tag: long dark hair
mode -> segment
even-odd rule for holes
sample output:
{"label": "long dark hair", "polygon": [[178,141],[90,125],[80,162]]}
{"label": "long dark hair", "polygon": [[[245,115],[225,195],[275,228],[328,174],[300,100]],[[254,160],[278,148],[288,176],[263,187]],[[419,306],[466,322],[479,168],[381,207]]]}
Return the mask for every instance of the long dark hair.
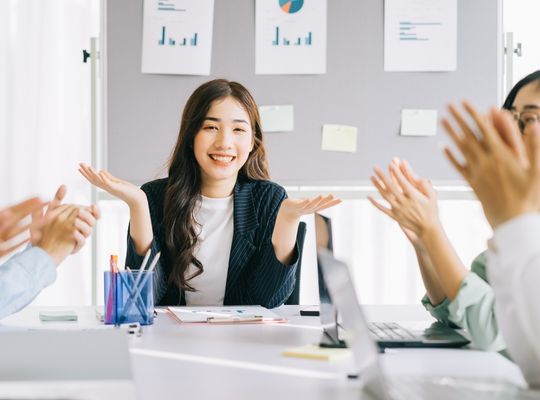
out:
{"label": "long dark hair", "polygon": [[[194,154],[193,143],[213,102],[230,96],[241,104],[249,116],[253,134],[254,144],[246,162],[239,171],[238,179],[269,180],[268,166],[257,104],[246,88],[239,83],[221,79],[216,79],[205,83],[196,89],[188,100],[184,109],[177,141],[169,163],[168,180],[165,196],[163,225],[169,267],[169,281],[185,291],[196,291],[187,281],[203,273],[203,264],[193,255],[198,242],[197,225],[194,212],[201,197],[201,178],[200,169]],[[192,276],[185,276],[191,263],[198,269]]]}
{"label": "long dark hair", "polygon": [[532,82],[536,81],[540,86],[540,70],[538,70],[521,79],[511,90],[507,96],[502,107],[502,108],[510,111],[513,107],[516,98],[518,93],[523,87]]}

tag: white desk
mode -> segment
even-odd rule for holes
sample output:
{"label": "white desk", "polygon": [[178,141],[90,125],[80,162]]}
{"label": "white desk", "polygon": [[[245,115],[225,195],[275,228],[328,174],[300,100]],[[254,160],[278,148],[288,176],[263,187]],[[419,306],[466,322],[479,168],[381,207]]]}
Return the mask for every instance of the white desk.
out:
{"label": "white desk", "polygon": [[[160,313],[153,326],[145,327],[142,337],[131,339],[132,365],[139,398],[144,399],[213,398],[271,400],[292,398],[299,399],[359,399],[359,382],[346,379],[346,374],[354,371],[353,359],[347,359],[333,362],[317,361],[283,357],[280,353],[287,348],[318,342],[321,334],[318,317],[299,317],[299,306],[285,306],[276,311],[290,320],[288,324],[209,326],[205,324],[179,324],[166,315]],[[522,385],[524,381],[517,367],[499,354],[467,350],[401,349],[388,351],[383,356],[383,364],[390,375],[439,375],[496,380]],[[38,318],[38,311],[44,309],[31,307],[0,322],[0,330],[15,327],[31,327],[76,329],[99,326],[92,307],[75,308],[79,316],[78,323],[41,323]],[[412,321],[429,322],[431,317],[419,306],[364,306],[368,319],[380,321]]]}

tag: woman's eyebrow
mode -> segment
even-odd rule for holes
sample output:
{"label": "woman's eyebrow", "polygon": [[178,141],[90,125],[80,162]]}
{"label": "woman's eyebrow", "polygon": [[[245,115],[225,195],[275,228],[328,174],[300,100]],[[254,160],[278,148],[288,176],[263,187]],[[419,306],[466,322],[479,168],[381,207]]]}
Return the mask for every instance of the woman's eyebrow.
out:
{"label": "woman's eyebrow", "polygon": [[[223,119],[219,118],[207,116],[207,117],[204,118],[204,120],[208,120],[217,122],[221,122],[222,120]],[[242,119],[233,119],[232,122],[239,123],[243,123],[248,124],[248,122],[246,120]]]}

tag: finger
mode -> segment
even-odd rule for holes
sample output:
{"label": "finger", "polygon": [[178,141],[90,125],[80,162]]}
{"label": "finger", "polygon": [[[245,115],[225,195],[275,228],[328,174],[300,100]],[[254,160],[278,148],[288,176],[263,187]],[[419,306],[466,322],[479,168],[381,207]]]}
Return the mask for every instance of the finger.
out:
{"label": "finger", "polygon": [[309,199],[308,203],[304,205],[303,210],[304,211],[316,208],[316,207],[324,201],[324,199],[323,195],[320,195],[314,198],[310,199]]}
{"label": "finger", "polygon": [[395,201],[395,197],[385,188],[383,183],[376,177],[371,176],[371,181],[377,189],[383,198],[391,204]]}
{"label": "finger", "polygon": [[426,196],[431,197],[436,196],[436,192],[432,184],[432,182],[424,179],[423,178],[420,182],[421,190]]}
{"label": "finger", "polygon": [[538,123],[533,126],[527,130],[527,134],[525,137],[527,148],[528,156],[533,173],[537,180],[540,175],[540,127]]}
{"label": "finger", "polygon": [[0,235],[0,239],[3,241],[7,241],[13,238],[26,231],[30,228],[31,224],[25,224],[23,225],[17,225],[13,226],[10,228],[3,231]]}
{"label": "finger", "polygon": [[454,155],[452,151],[447,147],[445,147],[444,150],[445,155],[457,171],[470,183],[470,175],[467,166],[461,164]]}
{"label": "finger", "polygon": [[414,171],[408,162],[404,160],[401,164],[400,167],[401,171],[406,179],[419,191],[425,195],[428,195],[424,191],[422,184],[423,179],[419,178]]}
{"label": "finger", "polygon": [[74,220],[74,226],[76,230],[82,234],[85,238],[90,236],[92,232],[92,227],[85,222],[78,218]]}
{"label": "finger", "polygon": [[79,171],[93,184],[97,186],[99,186],[103,185],[103,181],[95,169],[90,166],[81,163],[81,168]]}
{"label": "finger", "polygon": [[57,190],[53,199],[50,203],[48,210],[53,209],[59,206],[62,202],[65,197],[67,190],[66,186],[62,184]]}
{"label": "finger", "polygon": [[418,192],[405,177],[402,173],[398,165],[394,164],[390,166],[390,172],[406,196],[411,196],[417,194]]}
{"label": "finger", "polygon": [[61,210],[61,211],[56,218],[56,220],[62,223],[68,224],[73,224],[79,212],[79,208],[76,206],[72,205],[68,205],[67,207]]}
{"label": "finger", "polygon": [[29,241],[29,238],[26,238],[13,245],[9,245],[11,246],[7,248],[4,247],[5,244],[0,243],[0,257],[1,257],[14,251],[19,247]]}
{"label": "finger", "polygon": [[[29,199],[10,207],[6,211],[10,214],[11,214],[13,219],[17,221],[21,219],[35,211],[42,209],[44,203],[37,197]],[[0,220],[0,225],[2,222]]]}
{"label": "finger", "polygon": [[101,213],[97,205],[93,204],[90,207],[90,211],[96,220],[100,219],[101,215]]}
{"label": "finger", "polygon": [[120,180],[111,174],[106,170],[102,170],[101,172],[100,170],[100,175],[102,175],[110,182],[119,182]]}
{"label": "finger", "polygon": [[[389,194],[398,201],[402,195],[401,191],[400,191],[392,181],[392,180],[387,178],[387,177],[379,167],[374,167],[374,171],[378,179],[380,179],[386,188],[387,193]],[[386,200],[390,201],[389,199]]]}
{"label": "finger", "polygon": [[493,125],[502,141],[518,158],[525,166],[528,163],[527,150],[526,150],[523,138],[519,130],[508,111],[491,108],[490,114]]}
{"label": "finger", "polygon": [[[482,147],[482,144],[471,128],[470,129],[469,124],[455,106],[449,103],[448,109],[460,127],[463,133],[464,138],[470,150],[473,154],[478,154]],[[463,102],[464,107],[471,117],[472,115],[467,107],[472,107],[474,110],[475,114],[479,115],[474,108],[467,102]],[[475,120],[478,126],[479,121]]]}
{"label": "finger", "polygon": [[319,207],[315,212],[323,211],[324,210],[335,206],[343,202],[342,201],[341,199],[334,199],[329,202],[323,205],[319,206]]}
{"label": "finger", "polygon": [[385,207],[379,203],[373,198],[370,196],[368,196],[368,200],[378,209],[385,214],[391,218],[395,220],[395,219],[393,216],[391,209]]}
{"label": "finger", "polygon": [[92,213],[87,209],[82,208],[79,212],[78,218],[91,227],[95,226],[96,222],[96,219]]}
{"label": "finger", "polygon": [[479,131],[482,136],[480,142],[483,146],[484,149],[492,149],[497,146],[501,145],[501,138],[488,118],[478,112],[476,108],[470,103],[466,101],[462,102],[464,108],[469,115],[475,122]]}
{"label": "finger", "polygon": [[405,177],[412,183],[415,185],[419,184],[421,180],[417,175],[407,160],[403,160],[400,165],[400,168]]}
{"label": "finger", "polygon": [[465,141],[462,135],[458,134],[457,132],[446,118],[443,118],[441,121],[442,126],[450,137],[461,153],[466,160],[466,161],[470,163],[475,161],[476,157],[472,154],[470,150],[467,146]]}
{"label": "finger", "polygon": [[333,195],[329,195],[323,198],[322,199],[322,200],[315,204],[313,204],[306,208],[306,213],[310,213],[318,211],[324,209],[326,205],[336,200],[334,196]]}
{"label": "finger", "polygon": [[86,243],[86,239],[79,231],[75,231],[74,234],[75,245],[73,251],[72,249],[72,254],[74,254],[78,252],[85,244]]}

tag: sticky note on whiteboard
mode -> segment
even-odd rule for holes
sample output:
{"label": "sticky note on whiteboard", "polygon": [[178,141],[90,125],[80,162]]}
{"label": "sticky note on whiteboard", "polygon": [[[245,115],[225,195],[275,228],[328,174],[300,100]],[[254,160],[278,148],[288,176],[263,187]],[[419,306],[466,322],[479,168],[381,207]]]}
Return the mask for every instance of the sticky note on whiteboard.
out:
{"label": "sticky note on whiteboard", "polygon": [[263,132],[286,132],[293,131],[294,127],[294,109],[293,105],[273,105],[271,106],[260,106],[259,110]]}
{"label": "sticky note on whiteboard", "polygon": [[401,129],[400,136],[435,136],[437,129],[437,110],[423,109],[403,109],[401,113]]}
{"label": "sticky note on whiteboard", "polygon": [[323,124],[321,149],[329,151],[356,152],[357,150],[357,128],[352,126],[339,125]]}

